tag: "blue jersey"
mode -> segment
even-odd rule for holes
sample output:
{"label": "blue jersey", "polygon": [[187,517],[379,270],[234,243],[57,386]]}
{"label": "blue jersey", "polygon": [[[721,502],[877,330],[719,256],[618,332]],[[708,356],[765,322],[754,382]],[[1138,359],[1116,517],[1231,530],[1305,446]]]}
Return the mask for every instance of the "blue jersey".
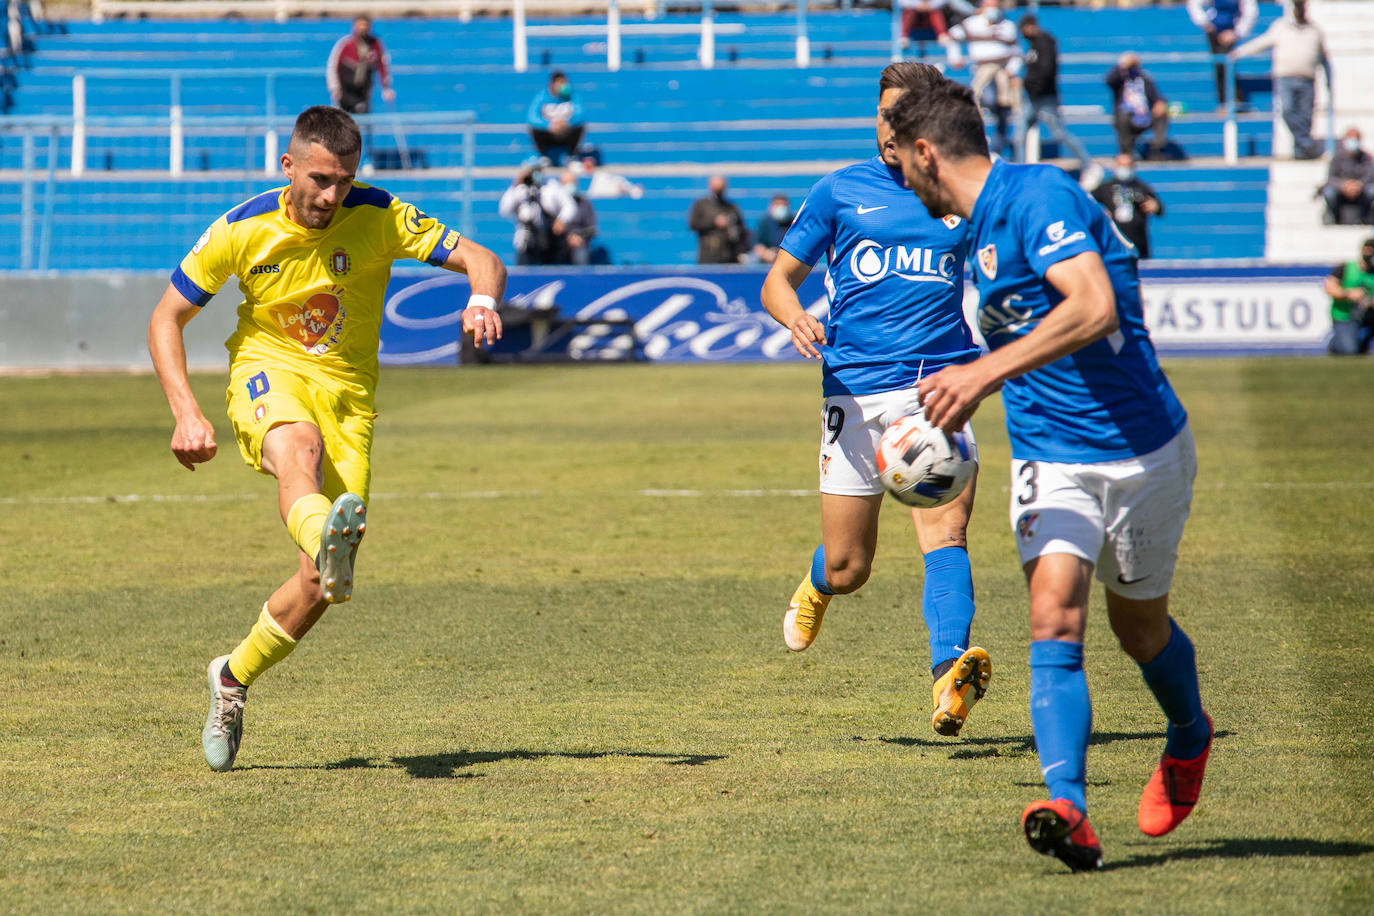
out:
{"label": "blue jersey", "polygon": [[957,217],[933,218],[904,183],[900,173],[875,158],[834,171],[814,186],[779,246],[802,263],[815,266],[823,253],[829,253],[825,284],[830,304],[823,355],[823,395],[867,394],[906,388],[934,369],[975,358],[979,352],[964,318],[962,308],[966,223]]}
{"label": "blue jersey", "polygon": [[1088,251],[1101,255],[1115,294],[1118,329],[1103,339],[1005,383],[1002,391],[1013,458],[1087,464],[1145,455],[1168,442],[1186,423],[1186,414],[1160,367],[1144,324],[1134,250],[1100,207],[1062,169],[1043,165],[1014,165],[997,161],[977,199],[970,222],[974,278],[980,292],[979,325],[993,350],[1028,334],[1065,297],[1043,277],[1052,265]]}

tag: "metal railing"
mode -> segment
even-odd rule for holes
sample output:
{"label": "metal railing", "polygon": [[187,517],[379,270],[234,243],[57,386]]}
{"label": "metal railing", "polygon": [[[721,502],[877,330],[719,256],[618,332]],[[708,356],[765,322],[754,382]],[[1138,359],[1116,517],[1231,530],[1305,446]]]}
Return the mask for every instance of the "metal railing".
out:
{"label": "metal railing", "polygon": [[[0,140],[18,140],[21,153],[19,176],[20,265],[22,269],[50,269],[57,183],[100,181],[120,172],[89,169],[88,161],[92,140],[109,142],[132,138],[146,155],[149,149],[166,164],[149,169],[167,180],[187,176],[188,142],[241,139],[244,152],[240,170],[246,177],[279,173],[279,156],[296,117],[264,115],[253,117],[211,116],[184,116],[174,109],[165,117],[89,117],[35,116],[0,119]],[[472,197],[475,154],[475,114],[463,112],[355,116],[365,136],[365,157],[376,158],[376,149],[389,137],[396,145],[396,166],[412,168],[407,132],[421,129],[431,141],[435,136],[452,137],[460,184],[460,230],[470,235],[474,224]]]}

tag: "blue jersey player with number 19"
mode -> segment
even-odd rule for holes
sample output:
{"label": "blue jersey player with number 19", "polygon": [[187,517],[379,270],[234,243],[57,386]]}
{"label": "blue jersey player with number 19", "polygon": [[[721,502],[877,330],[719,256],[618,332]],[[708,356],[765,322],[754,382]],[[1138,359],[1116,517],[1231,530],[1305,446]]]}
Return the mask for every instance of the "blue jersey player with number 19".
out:
{"label": "blue jersey player with number 19", "polygon": [[1124,651],[1134,659],[1168,721],[1165,749],[1138,803],[1138,826],[1150,837],[1169,833],[1189,815],[1198,799],[1214,731],[1201,703],[1193,644],[1169,614],[1169,596],[1181,533],[1190,508],[1196,460],[1186,414],[1159,365],[1143,320],[1134,250],[1098,205],[1057,167],[991,162],[979,112],[968,89],[945,80],[922,98],[900,97],[887,113],[905,180],[927,207],[967,217],[979,300],[979,325],[992,351],[978,360],[924,377],[919,386],[927,419],[945,430],[961,427],[984,397],[1001,387],[1012,451],[1011,520],[1030,594],[1031,719],[1043,776],[1051,797],[1028,805],[1020,820],[1029,845],[1079,871],[1101,867],[1101,846],[1087,819],[1086,754],[1091,728],[1091,705],[1082,663],[1087,606],[1093,571],[1105,587],[1108,619]]}
{"label": "blue jersey player with number 19", "polygon": [[[923,374],[973,359],[979,353],[962,313],[966,225],[960,217],[933,217],[903,185],[881,109],[904,94],[920,95],[939,75],[905,61],[881,72],[877,134],[879,153],[870,160],[838,170],[816,183],[787,233],[762,289],[763,304],[775,319],[791,330],[794,347],[806,357],[823,359],[823,396],[820,467],[822,541],[784,616],[784,639],[788,648],[798,652],[812,645],[832,596],[854,592],[867,581],[875,551],[883,489],[876,464],[877,446],[885,429],[905,415],[921,416],[915,385]],[[975,490],[973,480],[957,499],[942,507],[911,510],[925,569],[922,609],[928,629],[933,680],[932,728],[941,735],[958,735],[974,703],[985,694],[992,670],[987,651],[969,643],[975,603],[965,534]],[[827,327],[804,310],[795,292],[822,255],[829,253],[825,282],[830,305]]]}

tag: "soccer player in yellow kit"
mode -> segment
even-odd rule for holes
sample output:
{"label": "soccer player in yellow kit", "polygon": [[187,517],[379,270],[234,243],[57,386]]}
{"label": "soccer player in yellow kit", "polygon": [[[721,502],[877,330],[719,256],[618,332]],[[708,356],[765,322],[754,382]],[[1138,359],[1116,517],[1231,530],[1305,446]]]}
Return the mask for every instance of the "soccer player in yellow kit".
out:
{"label": "soccer player in yellow kit", "polygon": [[353,182],[362,150],[358,126],[348,114],[327,106],[307,108],[297,120],[281,167],[290,184],[258,195],[221,216],[207,229],[175,271],[150,320],[148,347],[175,420],[170,448],[188,470],[216,455],[215,432],[189,389],[182,332],[186,324],[234,274],[244,296],[235,333],[225,343],[230,353],[229,416],[244,462],[277,480],[280,513],[299,552],[299,570],[270,596],[249,633],[231,653],[211,660],[208,672],[211,706],[202,737],[207,764],[214,770],[229,770],[239,747],[247,687],[267,669],[287,656],[330,605],[351,598],[354,560],[365,526],[383,299],[393,260],[407,257],[468,274],[472,293],[462,317],[462,330],[490,346],[502,335],[496,308],[505,291],[506,270],[494,253],[382,190]]}

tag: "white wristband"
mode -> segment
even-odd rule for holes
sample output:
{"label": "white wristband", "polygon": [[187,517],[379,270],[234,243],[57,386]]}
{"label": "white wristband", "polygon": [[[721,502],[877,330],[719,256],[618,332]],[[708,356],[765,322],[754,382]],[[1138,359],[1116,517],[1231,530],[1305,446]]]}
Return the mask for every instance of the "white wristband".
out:
{"label": "white wristband", "polygon": [[472,294],[467,303],[467,307],[480,307],[495,310],[496,303],[493,297],[487,295],[477,294]]}

